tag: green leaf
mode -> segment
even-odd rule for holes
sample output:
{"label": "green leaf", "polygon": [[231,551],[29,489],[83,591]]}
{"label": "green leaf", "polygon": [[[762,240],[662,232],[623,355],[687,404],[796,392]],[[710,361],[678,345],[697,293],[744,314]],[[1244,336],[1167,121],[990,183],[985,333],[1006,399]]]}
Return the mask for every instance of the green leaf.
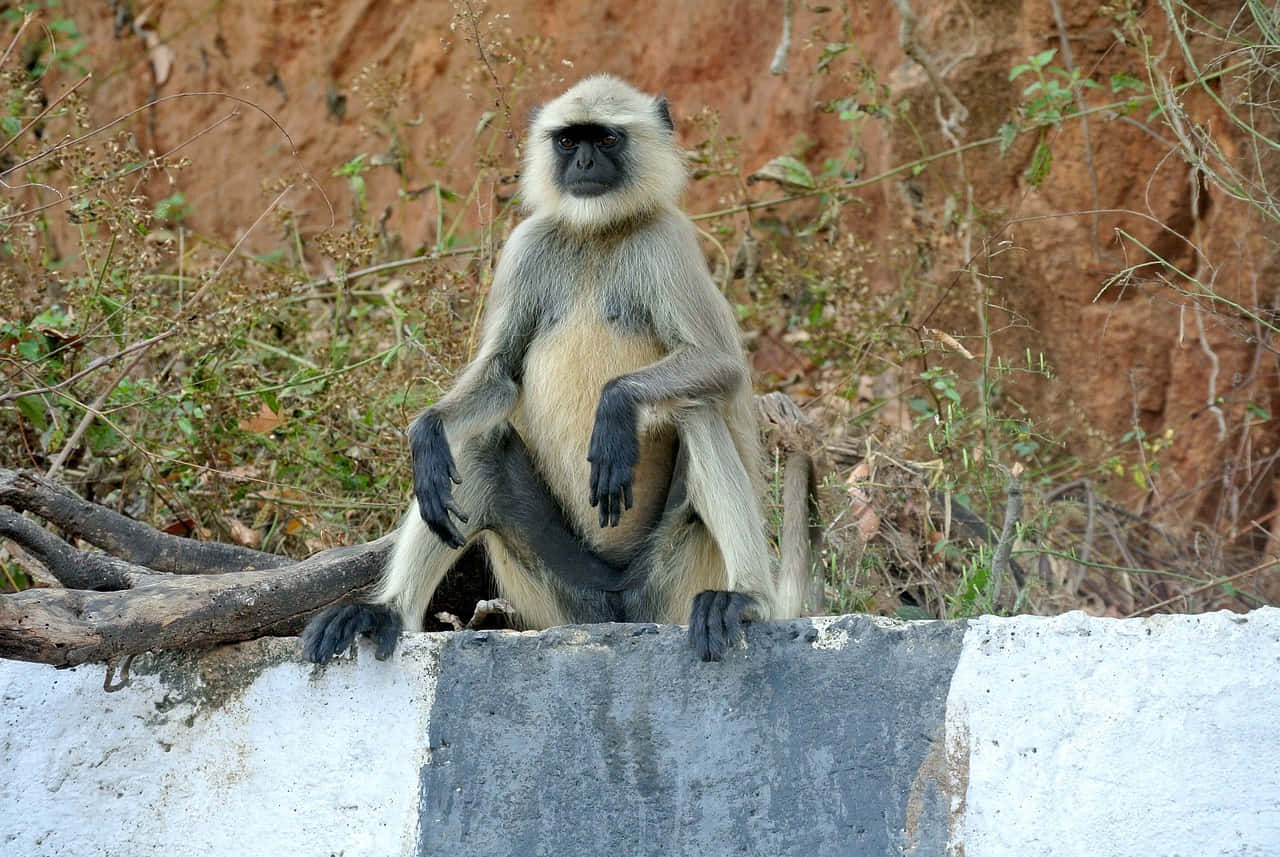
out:
{"label": "green leaf", "polygon": [[794,157],[788,156],[780,156],[775,158],[751,176],[752,179],[771,181],[779,184],[785,189],[796,189],[811,190],[816,186],[813,176],[805,165]]}
{"label": "green leaf", "polygon": [[1141,80],[1133,76],[1126,73],[1116,73],[1111,76],[1110,81],[1110,88],[1113,93],[1118,93],[1130,90],[1140,92],[1145,91],[1146,87],[1145,83]]}
{"label": "green leaf", "polygon": [[1031,458],[1039,449],[1039,443],[1033,440],[1018,440],[1012,444],[1012,448],[1016,454],[1024,458]]}
{"label": "green leaf", "polygon": [[44,432],[47,426],[44,403],[40,396],[24,396],[16,399],[16,405],[19,410],[32,424],[38,432]]}
{"label": "green leaf", "polygon": [[1038,69],[1042,69],[1052,61],[1056,54],[1057,48],[1051,48],[1029,58],[1031,65]]}
{"label": "green leaf", "polygon": [[1023,174],[1027,181],[1035,187],[1039,187],[1047,177],[1050,171],[1052,160],[1051,150],[1045,139],[1040,139],[1032,156],[1031,163]]}
{"label": "green leaf", "polygon": [[26,360],[30,362],[35,362],[41,357],[45,350],[43,337],[28,334],[19,340],[17,345],[19,354]]}
{"label": "green leaf", "polygon": [[68,325],[70,319],[65,310],[57,305],[53,305],[33,318],[30,324],[31,327],[42,328],[62,329]]}
{"label": "green leaf", "polygon": [[154,214],[158,219],[167,223],[179,223],[189,215],[190,209],[183,193],[177,192],[159,201],[154,206]]}
{"label": "green leaf", "polygon": [[[841,208],[839,199],[834,196],[828,196],[818,218],[798,233],[802,236],[810,235],[826,229],[834,223],[840,214]],[[812,323],[817,324],[816,319]]]}
{"label": "green leaf", "polygon": [[124,305],[121,301],[103,294],[97,294],[97,302],[104,316],[106,324],[117,340],[121,340],[124,334],[124,317],[123,313]]}
{"label": "green leaf", "polygon": [[105,454],[109,453],[118,447],[121,441],[121,435],[109,424],[94,422],[86,433],[86,438],[91,449],[98,454]]}
{"label": "green leaf", "polygon": [[1018,132],[1018,127],[1016,123],[1009,121],[1001,125],[998,132],[1000,139],[999,153],[1003,155],[1013,143],[1016,139]]}
{"label": "green leaf", "polygon": [[850,49],[850,45],[846,43],[828,43],[820,56],[816,69],[820,73],[829,70],[829,66],[833,60]]}

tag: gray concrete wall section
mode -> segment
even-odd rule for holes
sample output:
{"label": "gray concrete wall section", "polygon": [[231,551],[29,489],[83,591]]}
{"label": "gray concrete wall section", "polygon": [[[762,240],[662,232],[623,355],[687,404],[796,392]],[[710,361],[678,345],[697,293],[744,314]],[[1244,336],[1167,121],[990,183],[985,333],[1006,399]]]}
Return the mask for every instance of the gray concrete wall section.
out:
{"label": "gray concrete wall section", "polygon": [[[942,753],[946,694],[963,639],[960,625],[924,623],[878,627],[868,618],[843,617],[819,632],[808,622],[750,628],[748,650],[717,664],[694,661],[682,636],[650,626],[600,626],[552,630],[535,645],[509,635],[461,635],[445,648],[429,733],[432,762],[422,770],[421,853],[565,854],[671,855],[818,853],[840,842],[866,854],[898,854],[927,844],[926,853],[940,853],[946,840],[947,798],[919,781],[926,757]],[[819,639],[838,640],[839,645],[817,646]]]}
{"label": "gray concrete wall section", "polygon": [[298,663],[293,640],[265,640],[204,653],[163,653],[134,659],[125,685],[102,665],[66,670],[0,661],[0,856],[179,855],[635,855],[1038,855],[1280,855],[1280,609],[1243,615],[1218,614],[1119,621],[1083,617],[979,619],[964,623],[898,623],[859,617],[824,618],[752,627],[747,646],[719,665],[694,662],[678,628],[622,625],[554,629],[537,635],[502,632],[407,636],[393,659],[378,663],[367,648],[321,669]]}

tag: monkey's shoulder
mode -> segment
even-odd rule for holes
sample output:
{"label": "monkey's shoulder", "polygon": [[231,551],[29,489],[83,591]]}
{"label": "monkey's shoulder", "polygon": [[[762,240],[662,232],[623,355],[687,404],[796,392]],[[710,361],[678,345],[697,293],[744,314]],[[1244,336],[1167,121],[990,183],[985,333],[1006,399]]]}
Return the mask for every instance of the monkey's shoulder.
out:
{"label": "monkey's shoulder", "polygon": [[665,342],[681,339],[673,335],[676,325],[669,317],[675,314],[704,314],[718,301],[723,302],[707,270],[691,220],[677,209],[665,207],[604,230],[587,231],[567,225],[551,217],[532,217],[520,223],[504,250],[498,278],[517,304],[526,305],[539,330],[554,329],[567,318],[591,318],[621,332],[654,336]]}

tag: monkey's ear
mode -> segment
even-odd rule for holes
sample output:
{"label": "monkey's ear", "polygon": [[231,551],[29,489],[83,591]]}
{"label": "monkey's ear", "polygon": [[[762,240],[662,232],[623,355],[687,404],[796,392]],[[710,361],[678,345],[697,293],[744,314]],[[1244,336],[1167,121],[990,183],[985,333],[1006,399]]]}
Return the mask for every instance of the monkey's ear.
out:
{"label": "monkey's ear", "polygon": [[668,101],[665,96],[660,96],[657,100],[656,108],[660,119],[669,131],[674,132],[674,125],[670,110]]}

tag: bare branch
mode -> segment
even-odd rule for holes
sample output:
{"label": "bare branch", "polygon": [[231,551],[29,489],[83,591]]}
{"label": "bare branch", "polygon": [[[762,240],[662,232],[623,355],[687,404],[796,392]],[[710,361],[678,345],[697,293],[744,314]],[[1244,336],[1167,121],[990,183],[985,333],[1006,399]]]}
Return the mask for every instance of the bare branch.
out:
{"label": "bare branch", "polygon": [[992,567],[993,593],[993,602],[998,601],[1000,585],[1006,574],[1012,572],[1016,585],[1020,588],[1025,585],[1025,578],[1021,569],[1011,564],[1011,554],[1023,508],[1023,488],[1019,468],[1015,468],[1009,479],[1007,487],[1007,500],[1004,520],[999,538],[993,551]]}
{"label": "bare branch", "polygon": [[161,648],[187,648],[297,632],[312,612],[369,587],[377,576],[393,543],[394,533],[367,544],[326,551],[294,565],[286,576],[272,570],[189,577],[152,574],[128,590],[111,592],[33,589],[0,598],[0,656],[63,666],[99,661]]}
{"label": "bare branch", "polygon": [[59,104],[73,93],[82,85],[92,78],[92,73],[88,73],[68,89],[50,101],[40,113],[32,119],[7,141],[0,145],[0,153],[5,151],[28,131],[38,123]]}
{"label": "bare branch", "polygon": [[179,574],[203,574],[280,568],[293,562],[289,558],[234,545],[206,542],[169,535],[79,497],[66,489],[30,471],[14,471],[0,468],[0,504],[34,513],[69,533],[129,562],[160,572]]}
{"label": "bare branch", "polygon": [[0,507],[0,536],[10,538],[41,563],[64,587],[91,590],[117,590],[129,588],[133,582],[132,575],[147,573],[147,569],[101,553],[88,553],[74,548],[37,524],[8,509]]}
{"label": "bare branch", "polygon": [[916,39],[916,28],[918,20],[908,0],[893,0],[901,19],[899,39],[904,54],[916,62],[926,74],[935,90],[951,107],[951,113],[944,125],[944,130],[950,130],[956,137],[963,136],[963,124],[968,120],[968,111],[936,69],[932,58]]}
{"label": "bare branch", "polygon": [[0,394],[0,403],[28,396],[60,391],[89,374],[119,359],[177,334],[180,328],[174,327],[151,338],[134,343],[112,354],[96,358],[89,363],[85,368],[56,384],[36,389],[14,391]]}

